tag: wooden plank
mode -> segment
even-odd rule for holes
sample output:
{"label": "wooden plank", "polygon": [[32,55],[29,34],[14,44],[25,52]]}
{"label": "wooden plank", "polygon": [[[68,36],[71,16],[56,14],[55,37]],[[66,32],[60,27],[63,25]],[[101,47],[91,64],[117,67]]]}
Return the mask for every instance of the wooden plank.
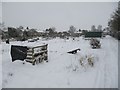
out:
{"label": "wooden plank", "polygon": [[48,50],[44,50],[40,52],[33,53],[33,55],[38,54],[40,54],[48,52]]}
{"label": "wooden plank", "polygon": [[32,56],[27,56],[26,59],[32,59]]}
{"label": "wooden plank", "polygon": [[48,44],[45,45],[33,47],[33,49],[43,47],[47,47]]}
{"label": "wooden plank", "polygon": [[32,55],[32,52],[28,52],[27,55]]}

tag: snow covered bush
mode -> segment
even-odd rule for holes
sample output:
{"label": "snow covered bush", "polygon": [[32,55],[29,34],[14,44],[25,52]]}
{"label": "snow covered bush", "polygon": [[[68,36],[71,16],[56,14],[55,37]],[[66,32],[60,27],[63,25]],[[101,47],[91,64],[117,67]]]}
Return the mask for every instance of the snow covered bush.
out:
{"label": "snow covered bush", "polygon": [[98,64],[95,63],[99,60],[98,59],[97,55],[93,54],[89,54],[91,53],[87,54],[80,54],[82,55],[79,54],[75,56],[72,56],[70,60],[69,65],[66,66],[66,68],[69,72],[73,72],[71,71],[76,72],[85,72],[85,71],[90,69],[91,68],[96,67],[94,66]]}
{"label": "snow covered bush", "polygon": [[81,57],[79,61],[81,66],[85,67],[89,67],[89,66],[93,67],[95,63],[98,59],[96,56],[89,54],[90,55],[85,55]]}

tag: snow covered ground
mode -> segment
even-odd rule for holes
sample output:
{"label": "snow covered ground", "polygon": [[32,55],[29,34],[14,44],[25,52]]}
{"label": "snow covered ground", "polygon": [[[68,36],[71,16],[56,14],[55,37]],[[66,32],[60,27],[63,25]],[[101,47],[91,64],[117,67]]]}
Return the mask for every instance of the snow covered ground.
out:
{"label": "snow covered ground", "polygon": [[118,61],[119,59],[118,64],[118,87],[120,90],[120,40],[118,43]]}
{"label": "snow covered ground", "polygon": [[[9,45],[4,42],[2,42],[2,46],[0,54],[2,54],[2,62],[0,65],[2,64],[2,88],[118,88],[118,41],[113,38],[109,36],[99,40],[101,41],[101,49],[91,49],[90,45],[89,44],[89,40],[85,40],[81,37],[77,38],[73,41],[72,39],[66,40],[61,39],[57,38],[52,40],[44,40],[40,39],[39,41],[35,42],[30,42],[28,43],[27,41],[23,42],[17,42],[15,41],[10,43]],[[23,62],[18,60],[14,62],[10,62],[13,60],[11,60],[10,51],[11,45],[23,45],[32,46],[39,45],[42,43],[48,43],[48,63],[44,62],[34,66],[32,64],[25,62],[25,64],[23,64]],[[90,55],[94,56],[95,60],[94,59],[95,62],[93,67],[87,65],[83,68],[80,64],[80,58],[86,56],[86,55]],[[78,54],[73,55],[66,53],[70,50],[77,49],[75,48],[79,48],[82,50],[77,53]]]}
{"label": "snow covered ground", "polygon": [[1,38],[0,41],[0,90],[2,87],[2,49]]}

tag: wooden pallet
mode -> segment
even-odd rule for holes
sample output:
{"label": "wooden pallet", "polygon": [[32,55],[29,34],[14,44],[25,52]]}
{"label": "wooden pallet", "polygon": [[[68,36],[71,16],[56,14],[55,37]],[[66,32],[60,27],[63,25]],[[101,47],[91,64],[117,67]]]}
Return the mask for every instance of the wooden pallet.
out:
{"label": "wooden pallet", "polygon": [[48,44],[45,45],[33,47],[30,47],[27,51],[26,63],[27,62],[29,62],[33,64],[34,65],[40,63],[44,61],[47,61],[48,63],[48,49],[47,51]]}

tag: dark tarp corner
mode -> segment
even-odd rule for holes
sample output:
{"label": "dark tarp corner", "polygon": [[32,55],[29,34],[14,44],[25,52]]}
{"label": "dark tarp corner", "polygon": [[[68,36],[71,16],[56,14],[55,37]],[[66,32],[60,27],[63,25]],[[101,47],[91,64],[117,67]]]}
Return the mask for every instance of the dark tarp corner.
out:
{"label": "dark tarp corner", "polygon": [[19,60],[24,61],[25,58],[26,60],[27,52],[27,46],[23,46],[11,45],[11,52],[12,62],[16,60]]}

